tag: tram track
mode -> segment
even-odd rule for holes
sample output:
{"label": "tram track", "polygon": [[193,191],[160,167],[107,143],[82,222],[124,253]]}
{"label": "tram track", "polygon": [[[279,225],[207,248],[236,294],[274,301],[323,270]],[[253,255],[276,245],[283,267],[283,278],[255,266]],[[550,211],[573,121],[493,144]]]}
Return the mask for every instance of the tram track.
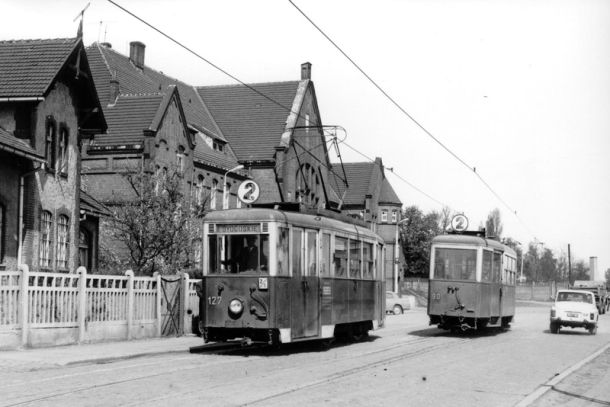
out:
{"label": "tram track", "polygon": [[[362,342],[335,348],[337,359],[331,360],[327,358],[306,358],[293,366],[281,369],[282,376],[296,375],[309,370],[313,371],[321,363],[345,364],[351,367],[342,367],[324,376],[312,379],[297,386],[288,386],[283,390],[252,400],[245,401],[241,405],[256,405],[302,391],[342,380],[351,376],[383,366],[391,364],[449,347],[457,347],[473,338],[453,338],[444,336],[418,337],[411,336],[407,340],[359,353],[346,354],[355,347],[366,343]],[[264,345],[254,348],[245,348],[235,344],[211,344],[197,349],[197,353],[207,353],[219,355],[237,355],[242,352],[246,353],[247,358],[239,359],[208,361],[204,364],[190,356],[171,360],[181,364],[174,368],[151,372],[151,368],[160,366],[158,361],[77,372],[43,379],[49,384],[54,381],[69,381],[74,385],[76,378],[81,378],[81,383],[93,375],[106,374],[116,378],[115,372],[131,368],[139,368],[148,369],[147,373],[131,375],[115,380],[102,380],[95,383],[83,384],[75,388],[59,389],[37,397],[25,396],[0,405],[7,406],[33,405],[42,402],[53,404],[53,399],[59,401],[72,395],[105,388],[178,374],[190,371],[195,372],[191,377],[201,377],[196,371],[201,369],[210,370],[214,365],[250,363],[261,357],[283,357],[279,353],[287,350],[273,350],[268,353],[262,353]],[[229,388],[242,385],[246,387],[255,376],[237,377],[231,384],[225,382],[210,386],[199,387],[179,394],[180,399],[200,399],[202,395],[217,392],[221,393]],[[147,398],[131,403],[121,403],[125,405],[143,405],[159,403],[177,396],[173,394]],[[257,377],[261,380],[273,380],[274,371]],[[0,391],[5,391],[19,384],[0,386]],[[367,360],[367,362],[354,365],[353,360]],[[245,369],[256,370],[256,365]],[[381,354],[387,354],[379,358],[373,356]],[[305,348],[308,354],[311,349]],[[290,348],[287,354],[291,354]],[[319,355],[324,356],[325,352]]]}

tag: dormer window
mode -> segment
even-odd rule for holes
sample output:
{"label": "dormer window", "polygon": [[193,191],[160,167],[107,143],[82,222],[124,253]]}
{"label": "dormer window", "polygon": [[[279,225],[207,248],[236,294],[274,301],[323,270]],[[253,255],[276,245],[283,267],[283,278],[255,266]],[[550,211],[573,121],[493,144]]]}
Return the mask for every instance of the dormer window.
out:
{"label": "dormer window", "polygon": [[214,140],[213,143],[213,149],[216,151],[223,152],[224,150],[224,143],[220,142],[221,141]]}
{"label": "dormer window", "polygon": [[397,221],[397,211],[393,211],[392,214],[392,223],[396,223]]}
{"label": "dormer window", "polygon": [[387,210],[383,210],[381,213],[381,222],[386,223],[387,223],[388,219],[388,214]]}

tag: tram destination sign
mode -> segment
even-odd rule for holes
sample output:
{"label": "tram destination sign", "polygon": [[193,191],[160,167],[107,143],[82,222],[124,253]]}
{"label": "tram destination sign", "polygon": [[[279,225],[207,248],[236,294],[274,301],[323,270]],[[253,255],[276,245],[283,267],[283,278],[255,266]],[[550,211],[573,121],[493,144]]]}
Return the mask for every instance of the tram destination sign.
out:
{"label": "tram destination sign", "polygon": [[260,233],[261,228],[259,224],[216,224],[216,233]]}

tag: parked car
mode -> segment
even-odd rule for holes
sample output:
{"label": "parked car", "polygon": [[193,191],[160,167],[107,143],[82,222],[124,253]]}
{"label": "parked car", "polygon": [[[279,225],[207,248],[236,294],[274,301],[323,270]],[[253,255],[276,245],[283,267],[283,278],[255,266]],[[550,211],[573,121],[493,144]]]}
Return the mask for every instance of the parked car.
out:
{"label": "parked car", "polygon": [[570,290],[559,290],[556,295],[554,304],[551,309],[550,318],[550,332],[557,334],[561,327],[568,327],[572,328],[581,327],[587,329],[592,334],[597,333],[597,326],[599,315],[594,294],[590,291]]}
{"label": "parked car", "polygon": [[406,310],[411,309],[411,301],[410,297],[406,296],[402,296],[401,294],[392,292],[390,291],[386,291],[386,313],[392,313],[395,315],[402,314]]}

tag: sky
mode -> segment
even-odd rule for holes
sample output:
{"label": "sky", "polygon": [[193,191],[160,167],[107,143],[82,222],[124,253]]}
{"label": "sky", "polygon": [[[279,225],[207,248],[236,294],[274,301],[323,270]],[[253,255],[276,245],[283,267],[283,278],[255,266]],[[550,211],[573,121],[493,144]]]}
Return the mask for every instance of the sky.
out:
{"label": "sky", "polygon": [[[350,162],[382,158],[387,177],[404,205],[416,205],[426,212],[448,207],[469,217],[471,230],[479,227],[493,208],[500,209],[505,235],[524,243],[540,241],[557,255],[565,254],[570,243],[573,262],[596,256],[601,273],[610,267],[610,46],[610,2],[603,0],[471,0],[334,0],[293,0],[353,61],[427,131],[422,130],[357,70],[288,0],[230,0],[200,1],[114,0],[119,4],[245,83],[299,80],[301,62],[312,62],[312,75],[323,125],[342,125],[341,159]],[[130,40],[146,43],[146,65],[193,85],[232,84],[234,80],[195,57],[106,0],[1,0],[3,23],[0,27],[0,40],[75,37],[79,12],[89,4],[84,16],[84,43],[110,42],[115,50],[128,56]]]}

